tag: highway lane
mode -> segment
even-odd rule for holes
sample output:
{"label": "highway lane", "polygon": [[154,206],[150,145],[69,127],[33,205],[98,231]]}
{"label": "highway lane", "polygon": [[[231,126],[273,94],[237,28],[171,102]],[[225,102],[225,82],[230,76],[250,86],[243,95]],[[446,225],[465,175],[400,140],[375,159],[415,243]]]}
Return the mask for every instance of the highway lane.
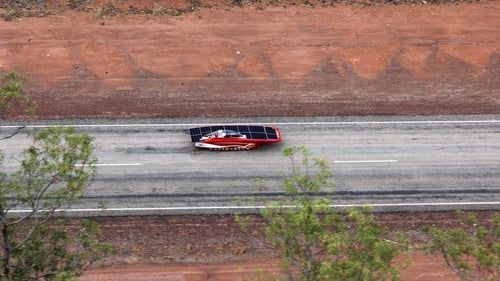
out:
{"label": "highway lane", "polygon": [[[273,200],[283,195],[281,184],[283,177],[290,174],[290,162],[281,155],[282,148],[293,145],[306,145],[316,155],[324,156],[331,162],[336,186],[332,202],[337,205],[364,204],[378,204],[380,210],[500,209],[500,120],[500,116],[456,116],[452,117],[437,117],[349,118],[275,118],[187,120],[152,120],[72,121],[76,124],[88,124],[92,126],[77,126],[78,130],[87,132],[95,137],[97,155],[99,159],[98,174],[82,200],[72,208],[83,209],[77,214],[160,214],[229,212],[237,206],[242,211],[256,211],[246,206],[262,205],[259,199]],[[232,152],[216,152],[194,149],[186,131],[192,123],[234,123],[275,123],[283,133],[283,143],[252,151]],[[10,156],[18,156],[22,149],[31,143],[26,133],[33,128],[24,128],[18,135],[0,142],[0,148],[7,156],[4,165],[6,170],[14,170],[17,164]],[[104,212],[90,211],[103,203],[109,208]],[[0,128],[4,136],[15,129],[6,126]],[[253,182],[260,178],[265,183],[259,187]],[[70,122],[58,121],[63,125]]]}

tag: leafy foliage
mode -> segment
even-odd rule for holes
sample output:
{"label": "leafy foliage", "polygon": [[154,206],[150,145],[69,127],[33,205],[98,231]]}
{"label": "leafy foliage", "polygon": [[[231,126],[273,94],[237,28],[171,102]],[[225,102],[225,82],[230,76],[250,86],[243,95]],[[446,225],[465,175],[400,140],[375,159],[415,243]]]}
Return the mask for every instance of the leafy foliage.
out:
{"label": "leafy foliage", "polygon": [[[333,184],[331,171],[325,159],[312,156],[308,149],[304,147],[292,147],[284,150],[283,154],[291,160],[292,166],[292,176],[284,180],[284,188],[289,197],[281,201],[274,203],[262,211],[262,215],[268,222],[265,231],[266,237],[274,247],[281,251],[284,257],[289,279],[314,280],[398,280],[400,268],[393,263],[394,259],[405,247],[404,242],[400,236],[397,242],[388,240],[388,235],[381,227],[377,225],[367,208],[351,210],[347,218],[333,211],[327,198],[318,196],[319,192],[332,191]],[[300,276],[293,272],[298,272]]]}
{"label": "leafy foliage", "polygon": [[76,276],[80,276],[88,266],[99,259],[105,253],[113,252],[113,247],[108,244],[98,242],[98,238],[101,233],[101,231],[96,223],[88,220],[81,221],[79,233],[73,235],[69,234],[64,228],[64,220],[57,225],[50,227],[46,225],[39,225],[23,246],[16,249],[13,254],[17,263],[12,267],[11,280],[38,280],[43,277],[46,280],[76,280]]}
{"label": "leafy foliage", "polygon": [[[77,133],[71,128],[49,128],[33,134],[34,144],[24,151],[19,170],[12,174],[0,173],[0,224],[3,238],[1,242],[3,257],[0,263],[1,269],[1,280],[37,280],[41,278],[45,280],[71,280],[97,259],[111,250],[110,245],[97,242],[96,238],[101,234],[95,222],[83,221],[79,232],[75,235],[69,235],[59,224],[49,225],[57,209],[69,206],[82,195],[94,175],[96,158],[93,153],[92,139],[89,135]],[[12,212],[22,208],[24,212]]]}
{"label": "leafy foliage", "polygon": [[351,209],[348,215],[348,219],[342,230],[334,233],[329,233],[326,237],[330,259],[325,262],[321,272],[321,280],[399,280],[399,272],[406,264],[403,262],[395,265],[394,260],[407,246],[406,242],[402,235],[395,235],[395,241],[388,240],[388,233],[379,226],[375,221],[368,208]]}
{"label": "leafy foliage", "polygon": [[[97,161],[93,153],[92,138],[86,134],[78,134],[71,128],[57,128],[53,127],[38,132],[33,136],[35,144],[24,151],[20,170],[12,175],[9,181],[2,181],[0,188],[0,203],[4,211],[20,205],[30,208],[33,216],[43,216],[50,215],[53,210],[67,204],[73,203],[75,199],[83,193],[95,171],[93,164]],[[44,209],[49,211],[41,214],[36,211]],[[12,196],[11,200],[6,200],[8,195]]]}
{"label": "leafy foliage", "polygon": [[431,242],[424,248],[430,253],[442,255],[447,265],[459,274],[463,280],[500,280],[500,214],[496,214],[490,222],[485,226],[478,225],[476,217],[473,214],[467,215],[461,212],[456,212],[462,224],[458,227],[448,229],[444,228],[430,227],[427,232],[431,238]]}
{"label": "leafy foliage", "polygon": [[5,115],[9,113],[12,109],[17,108],[22,108],[26,114],[33,114],[36,106],[31,97],[31,96],[24,91],[26,79],[24,76],[14,71],[12,71],[0,76],[0,118],[5,118]]}

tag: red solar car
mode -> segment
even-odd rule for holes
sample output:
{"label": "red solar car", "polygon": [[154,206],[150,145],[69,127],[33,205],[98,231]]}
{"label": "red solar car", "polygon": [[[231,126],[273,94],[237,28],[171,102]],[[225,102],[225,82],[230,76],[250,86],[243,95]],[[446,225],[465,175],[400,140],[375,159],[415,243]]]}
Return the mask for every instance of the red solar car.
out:
{"label": "red solar car", "polygon": [[281,141],[281,135],[279,130],[275,127],[248,125],[219,125],[217,126],[210,126],[191,128],[190,131],[191,138],[197,148],[200,148],[214,150],[249,150],[254,149],[262,145],[276,143]]}

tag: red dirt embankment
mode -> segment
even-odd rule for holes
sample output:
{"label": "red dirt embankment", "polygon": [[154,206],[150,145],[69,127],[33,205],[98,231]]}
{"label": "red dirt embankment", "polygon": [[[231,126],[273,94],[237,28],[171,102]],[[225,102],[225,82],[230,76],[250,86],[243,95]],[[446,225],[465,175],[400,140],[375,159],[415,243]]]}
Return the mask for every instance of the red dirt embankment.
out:
{"label": "red dirt embankment", "polygon": [[168,16],[123,15],[95,20],[92,13],[69,11],[62,14],[40,18],[23,18],[0,22],[0,71],[17,70],[29,75],[29,88],[38,103],[38,118],[85,117],[214,116],[433,114],[500,113],[500,1],[482,1],[475,4],[365,7],[357,5],[317,8],[300,7],[255,9],[251,7],[202,9],[178,17]]}
{"label": "red dirt embankment", "polygon": [[[245,232],[232,216],[170,216],[168,217],[136,217],[96,218],[96,222],[101,226],[105,241],[116,245],[117,251],[109,262],[114,262],[121,265],[88,271],[81,280],[93,281],[102,280],[181,280],[189,281],[210,280],[274,280],[256,277],[258,268],[264,272],[279,272],[277,254],[265,241],[263,234],[263,221],[258,217],[254,217],[254,226]],[[377,221],[388,231],[403,231],[417,243],[425,243],[425,237],[419,231],[430,225],[442,227],[456,226],[460,223],[452,212],[424,212],[420,213],[376,213]],[[403,271],[401,276],[403,281],[458,281],[457,276],[447,268],[436,257],[424,255],[419,251],[413,254],[413,263]],[[484,223],[493,217],[494,211],[475,212],[480,224]],[[78,225],[78,220],[72,222]]]}

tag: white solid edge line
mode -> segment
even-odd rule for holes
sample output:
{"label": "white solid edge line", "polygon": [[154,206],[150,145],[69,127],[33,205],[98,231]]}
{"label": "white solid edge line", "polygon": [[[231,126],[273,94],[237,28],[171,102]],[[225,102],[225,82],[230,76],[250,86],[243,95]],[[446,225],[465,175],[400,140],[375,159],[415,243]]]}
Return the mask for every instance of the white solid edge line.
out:
{"label": "white solid edge line", "polygon": [[397,160],[336,160],[332,162],[335,163],[396,163],[399,161]]}
{"label": "white solid edge line", "polygon": [[[117,164],[111,163],[105,163],[101,164],[97,163],[98,164],[92,164],[89,166],[141,166],[145,164],[139,163],[115,163]],[[81,164],[76,164],[73,166],[78,167],[84,166]]]}
{"label": "white solid edge line", "polygon": [[[101,209],[97,208],[79,209],[58,209],[54,212],[100,212],[123,211],[169,211],[192,210],[220,210],[243,209],[263,209],[269,206],[218,206],[196,207],[148,207],[126,208],[109,208]],[[423,206],[461,206],[465,205],[469,206],[482,205],[500,205],[500,201],[496,202],[452,202],[434,203],[430,202],[426,203],[389,203],[369,204],[371,203],[363,204],[339,204],[329,205],[329,207],[334,208],[357,207],[363,206],[378,207],[400,207]],[[32,212],[32,210],[25,210],[21,209],[19,210],[9,210],[8,213],[25,213]],[[297,206],[282,206],[282,208],[293,208]],[[43,213],[43,210],[39,211]]]}
{"label": "white solid edge line", "polygon": [[[500,120],[427,120],[415,121],[340,121],[324,122],[320,121],[316,122],[278,122],[272,123],[270,122],[254,123],[194,123],[170,124],[166,123],[146,124],[142,123],[134,124],[59,124],[37,125],[26,125],[25,128],[33,128],[62,127],[140,127],[179,127],[202,126],[213,126],[218,124],[231,125],[306,125],[360,125],[395,124],[453,124],[484,123],[500,123]],[[22,127],[22,125],[3,125],[5,126],[0,126],[0,128],[15,128]]]}

